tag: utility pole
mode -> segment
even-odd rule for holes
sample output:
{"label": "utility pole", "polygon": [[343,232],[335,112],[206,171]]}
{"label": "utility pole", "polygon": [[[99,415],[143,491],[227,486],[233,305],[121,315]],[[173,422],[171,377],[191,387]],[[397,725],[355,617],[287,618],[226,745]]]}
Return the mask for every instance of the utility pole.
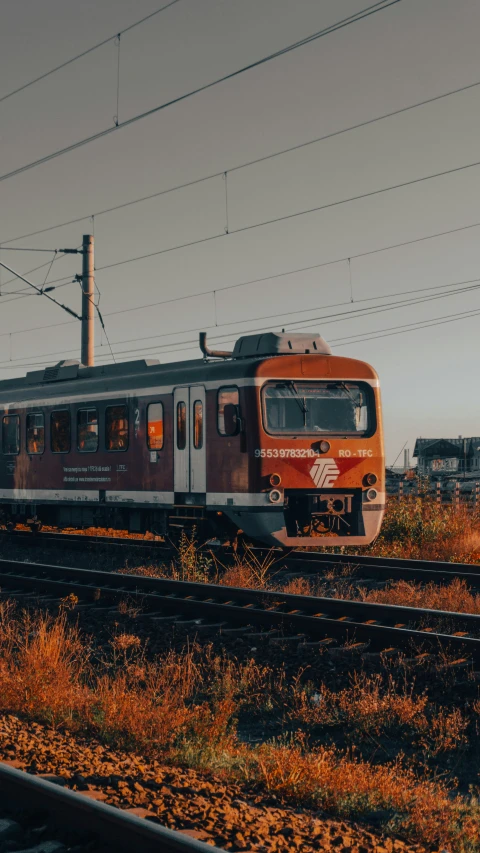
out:
{"label": "utility pole", "polygon": [[82,277],[81,281],[82,291],[82,300],[81,345],[81,363],[85,366],[94,366],[94,312],[95,308],[94,301],[94,237],[91,235],[83,235],[82,250]]}

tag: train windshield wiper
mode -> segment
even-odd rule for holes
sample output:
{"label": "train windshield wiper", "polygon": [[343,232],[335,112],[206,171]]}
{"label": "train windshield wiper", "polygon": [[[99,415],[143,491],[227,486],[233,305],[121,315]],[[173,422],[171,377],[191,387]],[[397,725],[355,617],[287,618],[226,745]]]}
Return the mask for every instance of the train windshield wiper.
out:
{"label": "train windshield wiper", "polygon": [[306,399],[299,394],[296,385],[294,381],[287,382],[287,387],[289,388],[301,411],[304,417],[304,426],[306,426],[306,415],[308,412],[308,408],[306,404]]}
{"label": "train windshield wiper", "polygon": [[357,399],[353,396],[351,391],[348,387],[345,382],[341,381],[342,382],[335,383],[335,387],[339,387],[343,389],[346,393],[349,398],[354,404],[355,407],[357,408],[359,404]]}

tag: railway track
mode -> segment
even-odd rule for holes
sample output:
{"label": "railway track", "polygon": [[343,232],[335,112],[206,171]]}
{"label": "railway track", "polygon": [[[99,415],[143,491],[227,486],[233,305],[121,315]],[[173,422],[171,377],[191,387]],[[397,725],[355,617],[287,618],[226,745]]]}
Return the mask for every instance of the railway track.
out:
{"label": "railway track", "polygon": [[[137,850],[143,853],[207,853],[223,853],[217,848],[171,830],[151,821],[140,818],[127,812],[102,803],[43,779],[0,763],[0,790],[2,797],[2,806],[8,805],[15,809],[38,811],[48,814],[48,823],[56,832],[77,832],[81,836],[88,836],[88,850],[95,839],[102,842],[99,849],[130,853]],[[16,840],[15,830],[21,836],[23,827],[14,818],[12,822],[12,841]],[[61,842],[51,841],[51,850],[67,850]],[[47,848],[40,844],[39,850]]]}
{"label": "railway track", "polygon": [[357,579],[365,578],[374,579],[389,579],[394,580],[401,579],[421,583],[433,582],[438,583],[448,583],[455,579],[463,580],[470,586],[480,588],[480,565],[437,561],[415,560],[357,555],[329,554],[297,551],[290,553],[285,561],[290,571],[296,571],[304,576],[317,575],[333,568],[342,568],[351,567],[353,576]]}
{"label": "railway track", "polygon": [[[132,597],[141,603],[143,615],[160,622],[167,620],[194,626],[199,632],[242,630],[254,634],[258,630],[271,641],[326,644],[339,643],[345,648],[376,652],[396,649],[416,654],[447,651],[480,662],[480,615],[423,609],[342,599],[285,594],[280,592],[248,589],[112,573],[101,571],[6,560],[0,560],[0,585],[2,597],[19,597],[34,601],[38,594],[57,597],[74,593],[78,598],[92,603],[92,607],[104,606],[109,602]],[[428,621],[449,627],[440,631],[424,623]]]}
{"label": "railway track", "polygon": [[90,535],[45,531],[34,533],[24,530],[18,530],[10,531],[0,528],[0,541],[11,542],[34,547],[41,545],[54,545],[83,548],[91,546],[103,546],[107,548],[122,549],[130,548],[142,551],[151,551],[164,552],[170,554],[173,550],[163,541],[158,539],[150,540],[125,537],[117,537],[98,535]]}
{"label": "railway track", "polygon": [[[321,575],[333,568],[342,568],[351,567],[354,580],[397,580],[401,579],[418,583],[448,583],[455,579],[464,580],[469,586],[480,589],[480,565],[421,560],[415,560],[357,555],[331,554],[302,551],[293,551],[285,555],[280,549],[253,548],[252,551],[260,560],[273,557],[272,574],[281,568],[283,574],[287,573],[308,576]],[[101,547],[121,552],[129,550],[153,553],[156,557],[168,559],[175,555],[175,550],[162,540],[146,540],[117,537],[50,532],[35,534],[25,531],[16,531],[10,532],[0,529],[0,539],[32,547],[40,545],[66,546],[70,548],[82,550]]]}

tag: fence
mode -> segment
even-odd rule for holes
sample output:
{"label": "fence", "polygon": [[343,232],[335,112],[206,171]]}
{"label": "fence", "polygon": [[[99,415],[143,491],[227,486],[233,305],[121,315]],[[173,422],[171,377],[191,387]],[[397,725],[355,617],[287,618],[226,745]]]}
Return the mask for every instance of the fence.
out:
{"label": "fence", "polygon": [[402,499],[410,496],[419,497],[427,497],[439,504],[448,504],[458,507],[462,505],[474,511],[480,508],[480,481],[449,481],[437,481],[426,484],[418,479],[410,480],[402,479],[397,482],[387,484],[387,494],[391,497]]}

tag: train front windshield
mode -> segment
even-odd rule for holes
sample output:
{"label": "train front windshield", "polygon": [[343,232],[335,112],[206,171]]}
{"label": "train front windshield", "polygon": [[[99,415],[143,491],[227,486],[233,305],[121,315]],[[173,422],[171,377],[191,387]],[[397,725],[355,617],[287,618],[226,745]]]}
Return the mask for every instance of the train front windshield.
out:
{"label": "train front windshield", "polygon": [[264,386],[263,393],[264,422],[267,432],[271,434],[285,434],[299,436],[323,433],[344,435],[348,434],[361,435],[371,432],[374,421],[373,408],[369,390],[366,386],[350,382],[305,382],[285,381]]}

